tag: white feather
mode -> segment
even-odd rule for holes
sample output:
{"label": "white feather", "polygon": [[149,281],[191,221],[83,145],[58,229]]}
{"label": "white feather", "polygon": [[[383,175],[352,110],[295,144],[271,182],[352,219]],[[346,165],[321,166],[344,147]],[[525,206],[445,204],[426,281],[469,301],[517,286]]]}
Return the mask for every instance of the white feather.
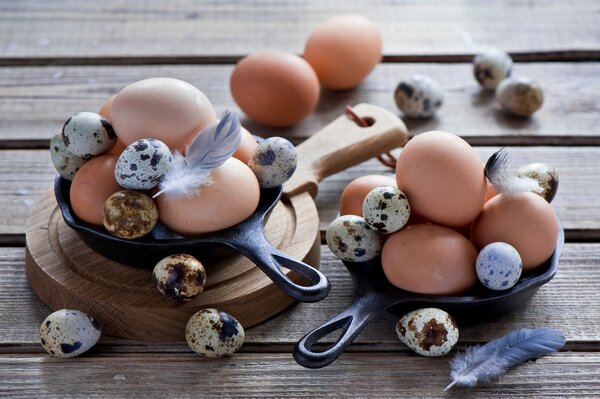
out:
{"label": "white feather", "polygon": [[488,179],[496,191],[500,193],[512,195],[525,192],[532,192],[541,193],[543,190],[539,185],[538,181],[532,178],[524,176],[518,176],[511,172],[511,164],[509,154],[507,150],[503,148],[491,156],[488,160],[485,167],[485,174]]}

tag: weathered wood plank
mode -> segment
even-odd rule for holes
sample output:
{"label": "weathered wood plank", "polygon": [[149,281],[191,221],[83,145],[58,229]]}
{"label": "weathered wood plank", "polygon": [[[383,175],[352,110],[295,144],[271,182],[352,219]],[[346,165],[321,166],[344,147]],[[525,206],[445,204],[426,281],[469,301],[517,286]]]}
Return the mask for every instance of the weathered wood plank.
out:
{"label": "weathered wood plank", "polygon": [[[539,81],[545,92],[545,103],[539,112],[529,119],[516,118],[503,113],[491,94],[480,90],[472,75],[471,64],[380,64],[358,89],[341,92],[323,91],[317,110],[291,129],[269,129],[242,116],[242,122],[254,133],[260,135],[282,135],[298,142],[314,133],[341,114],[345,105],[367,101],[398,113],[392,95],[399,80],[413,73],[427,74],[438,80],[445,90],[445,104],[435,118],[428,120],[404,119],[412,134],[435,129],[458,133],[474,144],[494,145],[515,144],[553,145],[600,144],[600,63],[533,63],[515,65],[514,75],[529,76]],[[60,131],[63,123],[71,114],[85,110],[97,111],[107,98],[129,83],[149,77],[162,76],[176,77],[190,82],[203,90],[214,104],[218,111],[235,106],[228,88],[232,66],[220,65],[191,66],[187,65],[158,66],[100,67],[12,67],[0,68],[0,147],[23,148],[44,145],[50,137]]]}
{"label": "weathered wood plank", "polygon": [[[600,275],[600,244],[567,244],[557,274],[553,280],[539,290],[530,303],[510,315],[494,320],[460,327],[460,343],[486,342],[515,328],[522,327],[551,326],[562,330],[569,341],[567,349],[587,348],[597,344],[600,339]],[[290,351],[295,342],[311,329],[319,325],[349,306],[354,294],[354,283],[342,263],[323,245],[321,267],[332,283],[331,294],[323,301],[311,304],[302,303],[293,305],[281,314],[247,331],[245,344],[242,350],[246,352],[265,351]],[[0,315],[0,352],[38,352],[42,350],[38,342],[38,327],[50,310],[38,300],[28,287],[24,272],[24,253],[22,248],[0,248]],[[403,351],[407,349],[397,340],[393,327],[399,316],[390,313],[385,313],[368,325],[349,350]],[[101,341],[99,352],[188,351],[186,343],[170,344],[154,344],[146,342],[128,341],[104,336]],[[334,336],[323,342],[332,342]]]}
{"label": "weathered wood plank", "polygon": [[[598,195],[600,191],[600,147],[510,147],[515,166],[537,161],[555,165],[560,175],[560,183],[559,192],[553,204],[567,232],[567,237],[577,239],[600,238],[600,213],[593,211],[600,206]],[[44,150],[2,150],[0,154],[0,208],[4,210],[0,215],[0,235],[12,235],[11,240],[24,233],[25,225],[30,210],[41,194],[52,187],[55,172],[50,161],[49,153]],[[325,230],[337,212],[339,197],[346,184],[356,177],[369,174],[379,174],[392,173],[374,159],[328,178],[320,185],[317,200],[321,221],[321,230]],[[498,148],[486,147],[475,147],[483,161]],[[15,241],[4,241],[8,243]]]}
{"label": "weathered wood plank", "polygon": [[555,0],[538,3],[523,1],[485,2],[471,1],[456,3],[434,0],[417,2],[408,0],[391,2],[382,0],[363,0],[348,2],[260,0],[227,2],[194,2],[186,0],[153,2],[129,1],[80,2],[73,0],[66,0],[44,3],[31,0],[3,2],[0,6],[0,62],[25,64],[29,61],[56,62],[66,58],[73,62],[125,62],[128,57],[145,57],[144,63],[154,58],[171,60],[180,56],[230,60],[250,52],[265,49],[275,49],[301,53],[308,34],[318,23],[333,15],[353,13],[368,16],[381,28],[384,41],[384,53],[396,59],[424,55],[443,55],[450,59],[458,55],[470,55],[486,46],[499,47],[514,53],[532,53],[543,57],[545,52],[552,57],[580,55],[598,57],[600,53],[598,42],[598,6],[592,1],[564,2]]}
{"label": "weathered wood plank", "polygon": [[600,356],[596,353],[567,353],[554,354],[519,366],[509,371],[500,381],[472,389],[457,388],[449,392],[441,392],[449,380],[448,358],[428,358],[395,353],[379,353],[345,354],[334,364],[319,370],[307,370],[296,364],[290,354],[237,354],[230,358],[209,360],[192,354],[159,354],[106,356],[96,353],[73,359],[51,359],[46,356],[0,356],[0,394],[5,398],[28,397],[64,398],[69,397],[124,397],[133,398],[156,397],[228,397],[259,398],[284,397],[288,398],[337,396],[362,398],[371,397],[386,398],[409,397],[443,398],[451,396],[470,398],[484,397],[488,398],[597,397],[600,386]]}

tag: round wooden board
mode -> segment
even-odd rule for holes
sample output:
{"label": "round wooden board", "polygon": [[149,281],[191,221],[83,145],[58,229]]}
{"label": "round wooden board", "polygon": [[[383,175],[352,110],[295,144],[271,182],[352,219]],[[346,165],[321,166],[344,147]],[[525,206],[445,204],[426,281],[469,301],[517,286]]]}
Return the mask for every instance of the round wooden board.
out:
{"label": "round wooden board", "polygon": [[[162,341],[184,340],[185,325],[192,314],[203,308],[213,307],[230,313],[248,328],[278,313],[294,302],[281,291],[251,262],[241,255],[236,255],[220,261],[205,265],[208,278],[204,293],[188,302],[182,303],[163,297],[153,285],[151,271],[127,266],[111,261],[92,251],[79,238],[77,234],[64,223],[53,194],[50,190],[34,207],[27,226],[26,273],[30,286],[43,302],[53,309],[69,308],[82,310],[97,318],[106,334],[131,339]],[[269,241],[280,250],[315,267],[319,267],[320,255],[320,245],[317,210],[311,197],[306,193],[279,201],[264,228]]]}

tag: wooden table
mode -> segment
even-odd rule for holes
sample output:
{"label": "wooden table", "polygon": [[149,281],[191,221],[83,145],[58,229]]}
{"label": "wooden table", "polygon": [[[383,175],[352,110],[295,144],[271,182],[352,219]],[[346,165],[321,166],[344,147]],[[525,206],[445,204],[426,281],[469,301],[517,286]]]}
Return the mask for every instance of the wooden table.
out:
{"label": "wooden table", "polygon": [[[390,1],[376,0],[345,2],[309,1],[116,1],[88,2],[65,0],[50,1],[0,1],[0,256],[0,397],[203,397],[320,397],[330,395],[365,397],[600,397],[600,46],[600,7],[596,1],[510,1],[502,2]],[[301,53],[306,35],[320,21],[337,13],[361,13],[371,18],[383,30],[385,59],[358,89],[339,93],[323,91],[317,111],[291,130],[266,129],[248,120],[242,121],[252,132],[264,136],[283,135],[298,143],[339,114],[343,105],[367,101],[395,111],[392,94],[398,79],[411,73],[424,73],[438,80],[446,91],[446,102],[436,118],[424,121],[406,120],[412,134],[436,128],[458,133],[471,143],[484,160],[500,146],[510,146],[515,165],[539,160],[556,166],[560,174],[560,189],[554,205],[566,229],[567,242],[557,276],[519,311],[495,321],[460,327],[459,350],[467,345],[486,342],[517,327],[551,326],[563,330],[568,340],[563,351],[516,368],[497,383],[476,389],[441,392],[448,381],[448,358],[430,359],[414,355],[394,337],[395,316],[390,314],[373,321],[339,360],[323,370],[306,370],[294,363],[291,354],[294,343],[306,332],[345,308],[353,298],[353,282],[341,263],[323,245],[322,268],[334,286],[329,297],[320,303],[295,305],[269,321],[248,330],[244,348],[230,359],[208,360],[191,353],[185,343],[134,342],[105,336],[89,354],[70,360],[50,358],[39,345],[38,326],[50,312],[30,291],[24,275],[24,230],[28,212],[40,195],[51,187],[54,173],[46,147],[67,116],[82,110],[96,110],[112,94],[129,82],[152,76],[173,76],[202,88],[219,110],[234,106],[227,83],[234,64],[242,55],[258,50],[277,49]],[[516,119],[502,113],[490,94],[481,92],[471,74],[471,56],[488,45],[509,51],[517,62],[513,74],[537,79],[545,90],[544,107],[531,119]],[[374,159],[323,181],[318,198],[322,231],[335,215],[338,197],[345,184],[359,175],[390,172]]]}

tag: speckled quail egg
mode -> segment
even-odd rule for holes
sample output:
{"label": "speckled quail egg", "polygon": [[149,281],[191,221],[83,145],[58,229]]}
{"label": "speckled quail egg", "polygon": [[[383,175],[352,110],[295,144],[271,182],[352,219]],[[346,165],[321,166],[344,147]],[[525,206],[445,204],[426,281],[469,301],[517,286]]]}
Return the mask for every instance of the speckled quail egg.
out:
{"label": "speckled quail egg", "polygon": [[543,190],[540,195],[549,202],[551,202],[555,196],[558,189],[559,179],[558,173],[555,168],[544,163],[531,163],[522,167],[517,170],[517,175],[529,177],[537,180],[540,186]]}
{"label": "speckled quail egg", "polygon": [[152,199],[146,195],[132,190],[121,190],[111,195],[106,201],[102,210],[102,220],[105,227],[110,233],[117,237],[130,240],[141,237],[152,231],[158,220],[158,210]]}
{"label": "speckled quail egg", "polygon": [[518,281],[522,272],[522,260],[517,250],[509,244],[502,242],[496,242],[487,245],[481,249],[476,260],[476,270],[479,281],[487,288],[494,290],[506,290],[512,288]]}
{"label": "speckled quail egg", "polygon": [[543,92],[541,86],[536,82],[528,78],[520,77],[522,78],[509,78],[502,80],[496,89],[496,98],[501,105],[507,112],[524,117],[528,117],[538,110],[542,106],[544,98]]}
{"label": "speckled quail egg", "polygon": [[202,263],[192,256],[187,254],[177,254],[166,257],[157,263],[153,270],[153,278],[155,285],[164,296],[183,301],[187,301],[203,292],[206,281],[206,273]]}
{"label": "speckled quail egg", "polygon": [[62,130],[62,139],[68,151],[82,158],[88,159],[94,156],[99,155],[110,150],[116,142],[117,137],[111,125],[108,121],[98,114],[90,112],[80,112],[70,117],[65,123]]}
{"label": "speckled quail egg", "polygon": [[172,155],[168,146],[159,140],[153,139],[140,139],[131,144],[122,152],[117,161],[115,168],[115,178],[118,184],[125,188],[133,190],[148,190],[158,185],[160,181],[169,171],[172,165]]}
{"label": "speckled quail egg", "polygon": [[374,230],[381,233],[393,233],[405,226],[410,215],[410,207],[406,195],[396,187],[390,186],[382,186],[374,189],[369,192],[365,198],[363,204],[363,216],[368,226]]}
{"label": "speckled quail egg", "polygon": [[376,231],[370,229],[365,221],[362,217],[354,215],[344,215],[335,219],[328,228],[326,234],[326,240],[329,248],[337,257],[343,260],[353,262],[359,262],[371,260],[381,253],[382,245],[382,239]]}
{"label": "speckled quail egg", "polygon": [[418,118],[427,118],[433,116],[438,109],[442,106],[444,98],[443,90],[439,84],[431,78],[427,76],[415,74],[401,81],[396,88],[394,96],[397,106],[406,116]]}
{"label": "speckled quail egg", "polygon": [[512,59],[508,53],[498,49],[492,49],[476,55],[473,60],[473,70],[474,76],[480,85],[487,90],[495,90],[499,83],[504,79],[510,76],[513,63]]}
{"label": "speckled quail egg", "polygon": [[61,177],[67,180],[71,181],[78,170],[86,161],[86,160],[69,152],[64,144],[61,134],[54,135],[50,142],[50,151],[51,159],[55,168]]}
{"label": "speckled quail egg", "polygon": [[271,188],[279,186],[288,180],[293,174],[296,168],[298,159],[294,146],[287,140],[280,137],[273,137],[265,140],[258,144],[254,150],[248,162],[248,165],[258,179],[261,188]]}
{"label": "speckled quail egg", "polygon": [[408,313],[399,320],[396,325],[396,333],[401,342],[408,346],[413,351],[423,356],[432,357],[444,356],[450,351],[457,342],[459,337],[459,332],[455,320],[446,312],[437,308],[423,308]]}
{"label": "speckled quail egg", "polygon": [[232,355],[235,352],[242,346],[245,338],[245,333],[241,324],[233,317],[227,313],[214,309],[209,308],[198,311],[188,321],[185,332],[186,340],[190,348],[199,354],[209,357],[219,357]]}
{"label": "speckled quail egg", "polygon": [[50,354],[55,357],[68,358],[77,356],[87,351],[97,343],[101,335],[101,328],[97,321],[89,315],[77,310],[61,309],[49,315],[43,322],[40,327],[40,338],[43,348]]}

